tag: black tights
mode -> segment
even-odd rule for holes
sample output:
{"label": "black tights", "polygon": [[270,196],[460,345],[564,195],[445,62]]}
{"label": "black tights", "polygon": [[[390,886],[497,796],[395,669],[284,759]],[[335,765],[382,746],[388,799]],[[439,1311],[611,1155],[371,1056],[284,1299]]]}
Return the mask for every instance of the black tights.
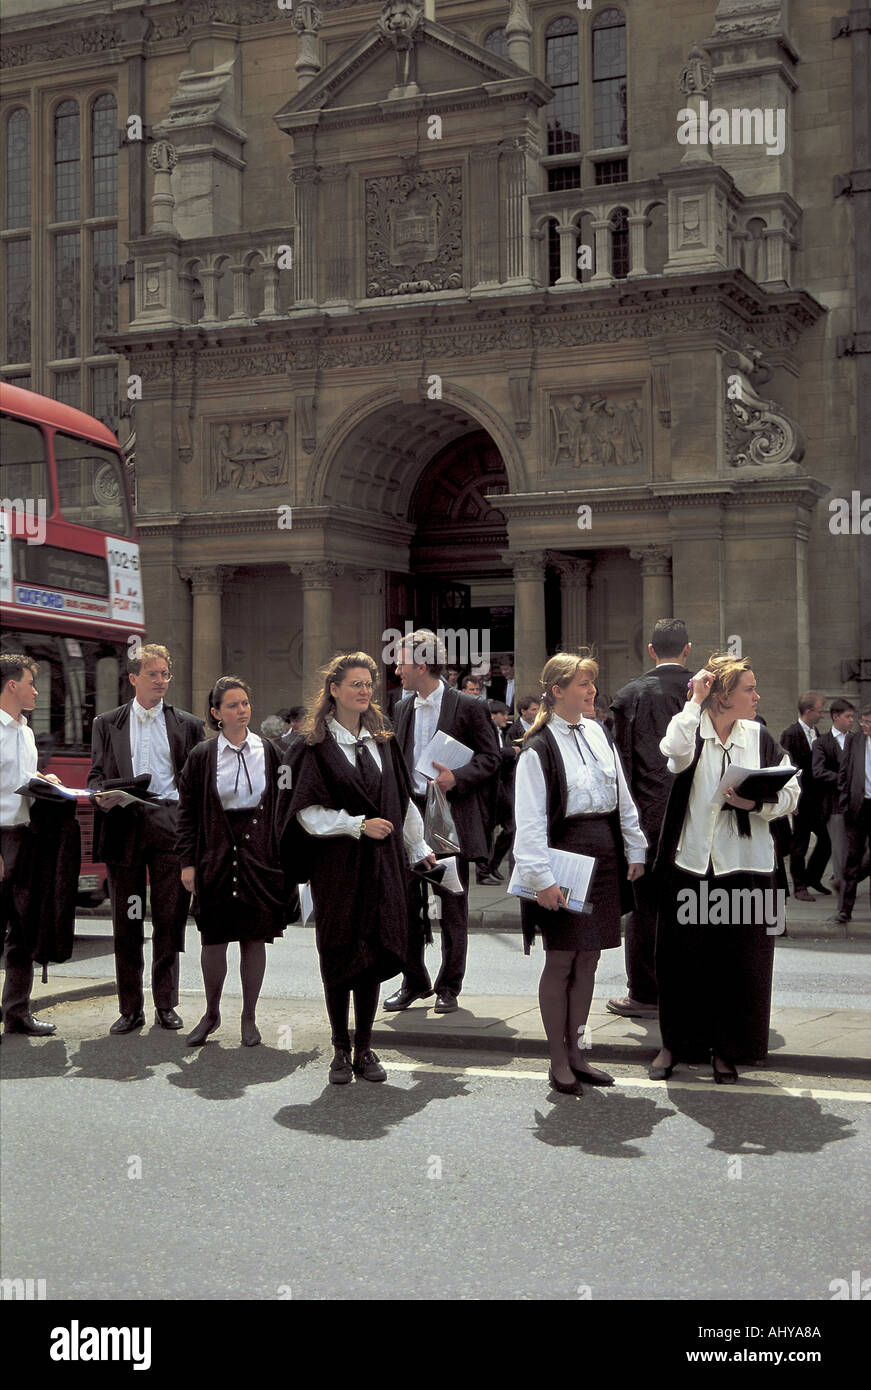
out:
{"label": "black tights", "polygon": [[371,966],[348,981],[332,985],[325,984],[326,1006],[331,1025],[333,1047],[350,1053],[349,1017],[350,997],[353,991],[355,1016],[355,1051],[361,1052],[369,1049],[373,1024],[377,1008],[380,979],[375,969]]}

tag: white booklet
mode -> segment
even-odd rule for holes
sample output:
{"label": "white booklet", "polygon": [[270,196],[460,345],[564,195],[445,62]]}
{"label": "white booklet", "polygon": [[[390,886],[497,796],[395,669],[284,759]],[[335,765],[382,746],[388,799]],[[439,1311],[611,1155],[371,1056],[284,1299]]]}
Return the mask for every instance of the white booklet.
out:
{"label": "white booklet", "polygon": [[[548,854],[554,881],[559,885],[570,911],[579,912],[590,911],[586,904],[596,863],[596,858],[567,851],[551,848]],[[510,894],[529,900],[535,900],[537,890],[530,888],[521,881],[519,868],[516,863],[507,889]]]}
{"label": "white booklet", "polygon": [[433,780],[438,777],[440,771],[432,764],[436,761],[452,770],[458,769],[472,760],[474,753],[472,749],[442,731],[437,731],[424,750],[416,766],[416,771]]}

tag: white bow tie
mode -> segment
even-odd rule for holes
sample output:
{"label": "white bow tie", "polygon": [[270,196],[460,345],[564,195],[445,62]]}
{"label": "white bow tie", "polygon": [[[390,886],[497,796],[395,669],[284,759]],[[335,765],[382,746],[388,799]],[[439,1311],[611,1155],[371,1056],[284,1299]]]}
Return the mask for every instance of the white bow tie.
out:
{"label": "white bow tie", "polygon": [[432,700],[432,697],[423,697],[417,696],[415,699],[414,708],[426,708],[434,711],[435,706]]}
{"label": "white bow tie", "polygon": [[154,721],[160,712],[160,707],[156,707],[147,710],[140,706],[136,705],[134,709],[139,722],[143,724]]}

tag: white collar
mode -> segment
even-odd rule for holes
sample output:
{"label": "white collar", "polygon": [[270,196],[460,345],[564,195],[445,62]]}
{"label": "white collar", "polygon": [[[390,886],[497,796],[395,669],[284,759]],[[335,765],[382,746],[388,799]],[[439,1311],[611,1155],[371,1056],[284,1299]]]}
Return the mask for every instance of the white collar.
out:
{"label": "white collar", "polygon": [[427,697],[415,692],[415,703],[417,707],[418,702],[427,704],[434,708],[440,701],[445,687],[440,681]]}
{"label": "white collar", "polygon": [[[562,716],[554,712],[553,717],[553,722],[564,731],[571,731],[574,726]],[[595,722],[594,720],[586,719],[581,715],[577,722],[582,732],[586,733],[587,726]]]}
{"label": "white collar", "polygon": [[17,719],[6,710],[0,709],[0,721],[5,725],[11,725],[17,728],[25,727],[29,727],[29,723],[26,719],[23,712]]}
{"label": "white collar", "polygon": [[806,734],[811,735],[815,735],[816,730],[807,725],[803,719],[799,718],[799,722]]}
{"label": "white collar", "polygon": [[218,736],[218,752],[221,753],[228,749],[237,754],[247,743],[249,752],[260,745],[262,741],[258,735],[249,729],[242,744],[236,745],[227,739],[226,735],[221,731]]}
{"label": "white collar", "polygon": [[326,723],[336,741],[342,744],[353,744],[366,739],[373,740],[374,736],[367,728],[363,727],[358,736],[352,733],[334,717],[332,716],[327,719]]}
{"label": "white collar", "polygon": [[719,736],[707,711],[703,709],[700,721],[700,734],[703,739],[710,739],[724,748],[729,748],[734,744],[742,747],[746,745],[746,739],[745,720],[737,719],[725,744],[720,743]]}
{"label": "white collar", "polygon": [[138,701],[138,697],[134,696],[132,702],[133,712],[137,717],[142,718],[138,711],[142,711],[142,714],[154,719],[163,713],[164,703],[163,697],[158,701],[157,705],[148,710]]}

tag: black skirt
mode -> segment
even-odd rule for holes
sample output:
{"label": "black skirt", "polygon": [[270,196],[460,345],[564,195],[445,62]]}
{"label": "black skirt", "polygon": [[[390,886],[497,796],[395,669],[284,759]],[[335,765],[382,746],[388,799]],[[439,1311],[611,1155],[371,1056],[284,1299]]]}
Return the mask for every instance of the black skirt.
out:
{"label": "black skirt", "polygon": [[618,859],[611,822],[607,815],[581,815],[565,819],[551,847],[595,857],[596,863],[587,904],[591,912],[577,913],[562,909],[552,911],[539,907],[537,903],[522,902],[523,919],[542,935],[544,950],[589,951],[607,949],[619,946],[621,942],[620,923],[621,912],[618,876]]}
{"label": "black skirt", "polygon": [[[672,866],[663,877],[656,937],[655,963],[659,998],[659,1020],[662,1042],[678,1062],[703,1063],[712,1051],[727,1062],[760,1063],[767,1057],[775,938],[769,921],[729,921],[721,924],[686,921],[691,915],[714,917],[714,912],[691,914],[687,906],[705,901],[715,889],[726,889],[731,905],[733,890],[775,890],[775,874],[737,873],[716,877],[711,869],[704,878]],[[776,897],[763,898],[763,919],[767,907],[775,907]],[[729,911],[730,919],[748,915]]]}
{"label": "black skirt", "polygon": [[239,862],[239,871],[234,880],[236,886],[227,900],[205,912],[200,911],[198,903],[194,899],[194,913],[203,945],[210,945],[252,941],[273,942],[276,936],[283,936],[283,914],[281,908],[266,895],[258,894],[256,887],[259,867],[269,855],[270,828],[261,806],[240,810],[226,810],[225,814],[235,847],[234,853]]}

